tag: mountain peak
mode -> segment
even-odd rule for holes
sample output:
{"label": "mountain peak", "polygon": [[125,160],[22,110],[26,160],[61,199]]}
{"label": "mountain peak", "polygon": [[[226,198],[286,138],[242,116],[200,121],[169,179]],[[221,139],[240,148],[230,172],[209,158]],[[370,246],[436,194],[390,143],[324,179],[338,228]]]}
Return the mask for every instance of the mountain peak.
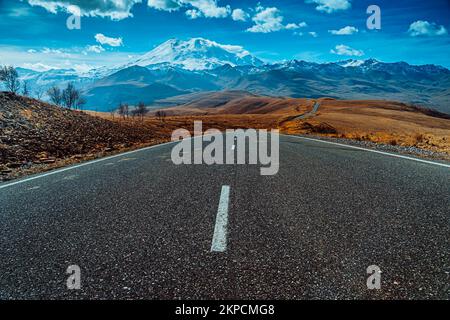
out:
{"label": "mountain peak", "polygon": [[177,39],[172,39],[168,40],[142,56],[126,64],[126,66],[136,65],[146,67],[157,64],[168,63],[182,68],[188,70],[205,70],[212,69],[227,64],[234,66],[245,65],[251,65],[258,66],[263,64],[263,62],[250,54],[247,50],[240,46],[234,45],[226,45],[220,44],[214,41],[202,38],[192,38],[184,41]]}

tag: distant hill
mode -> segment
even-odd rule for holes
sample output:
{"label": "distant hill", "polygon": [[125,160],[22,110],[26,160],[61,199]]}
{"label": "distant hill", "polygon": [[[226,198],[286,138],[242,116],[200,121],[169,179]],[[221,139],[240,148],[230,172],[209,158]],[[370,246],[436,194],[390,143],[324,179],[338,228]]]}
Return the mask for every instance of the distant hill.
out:
{"label": "distant hill", "polygon": [[115,109],[121,103],[127,103],[131,105],[136,105],[141,101],[146,104],[150,104],[156,100],[179,95],[186,93],[186,92],[165,84],[157,83],[157,82],[149,84],[134,83],[123,83],[100,86],[95,86],[83,92],[84,95],[87,99],[87,108],[102,111],[109,111]]}
{"label": "distant hill", "polygon": [[246,98],[252,96],[257,96],[245,91],[232,91],[219,91],[217,92],[211,91],[182,95],[164,99],[156,101],[156,105],[167,105],[174,106],[181,105],[188,106],[196,108],[216,108],[222,106],[226,104],[232,100],[242,98]]}
{"label": "distant hill", "polygon": [[281,114],[285,116],[301,114],[313,106],[313,101],[308,99],[290,98],[279,98],[267,96],[259,96],[243,91],[222,91],[188,95],[176,97],[168,101],[179,102],[184,102],[178,106],[165,109],[165,112],[169,115],[212,115],[265,114]]}
{"label": "distant hill", "polygon": [[244,91],[223,91],[219,92],[207,92],[195,94],[183,95],[176,97],[167,99],[167,102],[178,106],[167,108],[164,111],[169,115],[213,115],[266,114],[290,116],[291,115],[299,115],[311,110],[317,100],[321,105],[320,109],[322,112],[325,106],[338,106],[338,110],[356,110],[359,108],[371,108],[374,110],[394,110],[394,111],[415,113],[438,118],[450,120],[450,115],[432,109],[420,107],[399,102],[384,100],[337,100],[333,98],[308,99],[302,98],[276,97],[257,95]]}

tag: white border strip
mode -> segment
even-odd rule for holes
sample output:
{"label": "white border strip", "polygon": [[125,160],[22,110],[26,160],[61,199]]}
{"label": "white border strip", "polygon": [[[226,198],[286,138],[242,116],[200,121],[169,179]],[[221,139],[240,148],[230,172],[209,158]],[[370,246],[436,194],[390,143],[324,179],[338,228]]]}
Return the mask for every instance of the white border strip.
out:
{"label": "white border strip", "polygon": [[410,157],[397,154],[390,153],[377,150],[373,149],[364,148],[350,145],[339,143],[323,140],[304,137],[302,136],[291,135],[287,135],[283,134],[283,136],[297,138],[307,140],[324,143],[329,144],[336,145],[348,148],[360,150],[370,152],[376,153],[389,156],[394,157],[410,160],[424,163],[429,164],[435,165],[443,167],[450,168],[450,165],[442,163],[425,160],[417,158]]}
{"label": "white border strip", "polygon": [[212,243],[211,248],[211,252],[225,252],[227,247],[227,235],[228,215],[228,211],[229,195],[230,187],[226,185],[222,186],[220,199],[217,214],[216,221]]}

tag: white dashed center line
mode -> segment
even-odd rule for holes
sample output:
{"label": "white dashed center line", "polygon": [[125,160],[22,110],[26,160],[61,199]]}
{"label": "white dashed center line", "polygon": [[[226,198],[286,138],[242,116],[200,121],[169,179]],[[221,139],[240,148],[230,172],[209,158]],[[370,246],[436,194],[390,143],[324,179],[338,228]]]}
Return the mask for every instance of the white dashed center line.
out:
{"label": "white dashed center line", "polygon": [[225,185],[222,188],[218,209],[216,219],[215,229],[212,241],[211,252],[225,252],[227,247],[227,236],[228,214],[229,195],[230,187]]}

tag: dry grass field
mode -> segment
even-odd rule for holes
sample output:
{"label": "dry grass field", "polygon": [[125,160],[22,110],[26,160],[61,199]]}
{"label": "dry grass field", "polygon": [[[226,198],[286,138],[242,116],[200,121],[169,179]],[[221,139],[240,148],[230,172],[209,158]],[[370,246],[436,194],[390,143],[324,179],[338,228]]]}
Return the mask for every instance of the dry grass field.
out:
{"label": "dry grass field", "polygon": [[[374,100],[354,101],[346,101],[323,98],[317,100],[284,98],[251,97],[232,100],[218,107],[197,107],[194,103],[165,109],[167,116],[163,121],[156,118],[154,110],[142,121],[135,119],[122,119],[115,116],[114,121],[133,123],[138,126],[143,126],[153,131],[159,136],[170,137],[170,133],[177,128],[185,128],[193,131],[193,122],[197,120],[203,121],[204,129],[215,128],[222,130],[240,128],[256,128],[277,129],[286,134],[311,134],[368,141],[386,144],[404,146],[413,146],[423,149],[450,154],[450,116],[424,109],[396,102]],[[317,113],[304,119],[295,119],[300,115],[311,111],[316,100],[321,104]],[[111,114],[100,113],[95,115],[112,120]]]}
{"label": "dry grass field", "polygon": [[[429,150],[450,154],[450,116],[439,114],[432,114],[427,110],[411,107],[400,103],[384,101],[348,101],[322,100],[319,110],[315,116],[305,120],[288,122],[281,127],[283,131],[290,134],[299,133],[313,133],[315,127],[319,128],[315,133],[335,137],[340,137],[403,146],[413,146]],[[332,132],[321,132],[320,126],[333,128]]]}

